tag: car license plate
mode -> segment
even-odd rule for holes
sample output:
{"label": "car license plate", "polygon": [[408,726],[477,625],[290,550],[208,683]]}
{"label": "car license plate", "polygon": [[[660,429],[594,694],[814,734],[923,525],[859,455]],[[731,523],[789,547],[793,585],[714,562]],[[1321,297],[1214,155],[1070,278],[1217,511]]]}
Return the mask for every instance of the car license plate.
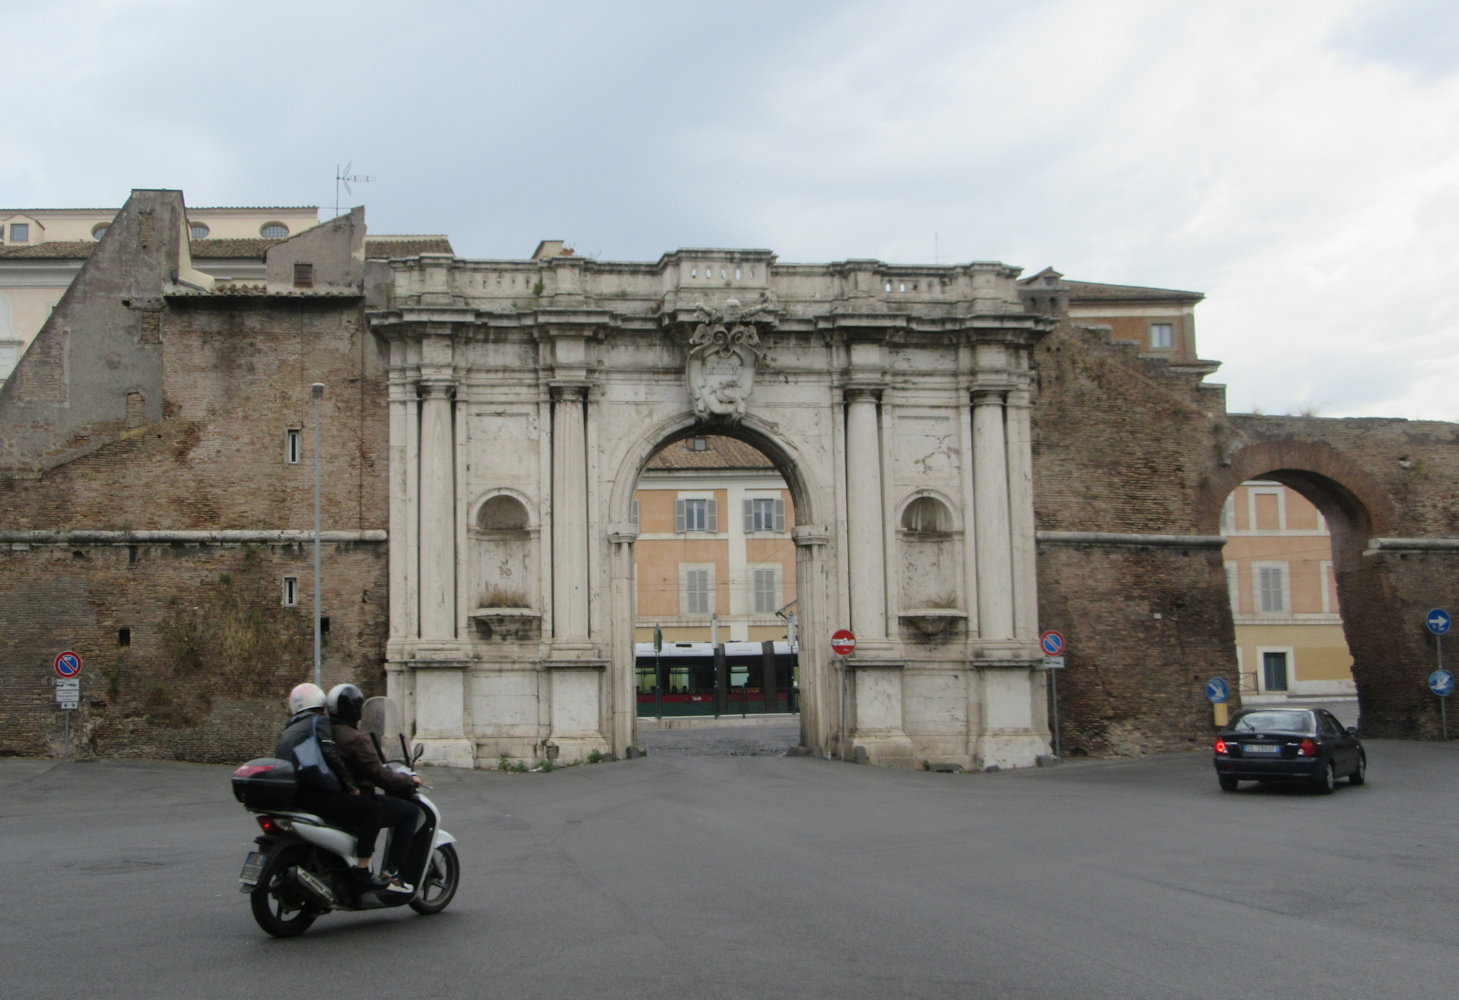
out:
{"label": "car license plate", "polygon": [[1243,744],[1243,752],[1247,754],[1257,754],[1276,755],[1281,753],[1281,747],[1277,745],[1265,744]]}
{"label": "car license plate", "polygon": [[249,852],[239,877],[241,892],[249,892],[257,886],[267,857],[259,852]]}

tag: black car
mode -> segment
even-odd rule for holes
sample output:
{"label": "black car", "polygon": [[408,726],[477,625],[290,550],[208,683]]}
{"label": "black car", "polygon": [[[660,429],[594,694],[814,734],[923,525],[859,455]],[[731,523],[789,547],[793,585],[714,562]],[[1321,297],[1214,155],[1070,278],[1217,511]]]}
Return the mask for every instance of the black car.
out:
{"label": "black car", "polygon": [[1237,714],[1219,733],[1214,744],[1214,765],[1222,791],[1236,791],[1239,781],[1306,780],[1321,794],[1331,793],[1338,777],[1346,777],[1353,786],[1365,783],[1366,755],[1355,727],[1345,727],[1329,712],[1322,709],[1274,707],[1245,709]]}

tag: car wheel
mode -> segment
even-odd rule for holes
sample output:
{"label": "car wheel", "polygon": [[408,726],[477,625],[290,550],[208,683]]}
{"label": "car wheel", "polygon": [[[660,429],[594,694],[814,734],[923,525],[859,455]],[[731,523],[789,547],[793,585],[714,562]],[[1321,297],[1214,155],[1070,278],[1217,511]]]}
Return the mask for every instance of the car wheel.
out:
{"label": "car wheel", "polygon": [[1218,780],[1221,790],[1228,792],[1232,792],[1237,790],[1239,781],[1234,775],[1224,774],[1218,774]]}
{"label": "car wheel", "polygon": [[1349,777],[1350,784],[1356,786],[1361,785],[1365,783],[1366,761],[1365,753],[1360,752],[1358,756],[1356,767]]}
{"label": "car wheel", "polygon": [[1331,794],[1335,787],[1336,779],[1334,763],[1328,759],[1313,780],[1316,792],[1320,794]]}

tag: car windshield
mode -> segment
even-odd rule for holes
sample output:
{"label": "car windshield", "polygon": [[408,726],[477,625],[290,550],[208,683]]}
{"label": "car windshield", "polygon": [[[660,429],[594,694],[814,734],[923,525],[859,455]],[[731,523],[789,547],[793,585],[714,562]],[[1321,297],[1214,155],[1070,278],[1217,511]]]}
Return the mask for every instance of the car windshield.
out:
{"label": "car windshield", "polygon": [[1234,731],[1308,733],[1313,731],[1312,717],[1308,712],[1286,711],[1255,711],[1243,715],[1237,719],[1232,727]]}

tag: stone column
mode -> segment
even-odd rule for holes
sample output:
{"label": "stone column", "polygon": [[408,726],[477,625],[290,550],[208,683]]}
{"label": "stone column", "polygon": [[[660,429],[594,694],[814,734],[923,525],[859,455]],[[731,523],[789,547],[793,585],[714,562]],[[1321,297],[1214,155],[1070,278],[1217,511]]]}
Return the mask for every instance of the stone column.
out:
{"label": "stone column", "polygon": [[1038,628],[1036,564],[1037,558],[1031,456],[1031,406],[1029,391],[1021,388],[1008,392],[1006,413],[1008,481],[1013,584],[1013,618],[1015,638],[1028,641],[1036,640]]}
{"label": "stone column", "polygon": [[455,455],[452,407],[454,384],[448,375],[438,374],[422,378],[420,482],[420,566],[419,573],[421,638],[426,641],[438,640],[453,641],[456,637],[456,555],[454,459]]}
{"label": "stone column", "polygon": [[586,385],[579,383],[555,383],[552,387],[553,400],[552,477],[552,549],[553,636],[558,642],[586,643],[588,639],[588,569],[585,416]]}
{"label": "stone column", "polygon": [[[634,546],[638,533],[637,524],[626,523],[614,526],[609,530],[611,582],[611,640],[610,662],[634,664],[634,629],[636,608]],[[611,687],[611,713],[610,742],[614,754],[622,758],[634,744],[637,712],[636,665],[634,670],[615,670],[609,680]]]}
{"label": "stone column", "polygon": [[836,626],[828,614],[834,607],[825,565],[829,534],[822,525],[797,525],[791,532],[796,549],[799,619],[803,626],[799,631],[800,708],[802,745],[815,754],[827,753],[838,718],[839,672],[831,667],[830,635]]}
{"label": "stone column", "polygon": [[1007,640],[1013,638],[1013,584],[1007,461],[1003,398],[1001,390],[975,390],[973,394],[974,510],[980,637],[986,640]]}
{"label": "stone column", "polygon": [[883,499],[878,408],[879,390],[870,388],[850,388],[846,390],[847,410],[846,485],[849,550],[849,578],[852,629],[860,643],[877,643],[886,639],[885,569]]}

